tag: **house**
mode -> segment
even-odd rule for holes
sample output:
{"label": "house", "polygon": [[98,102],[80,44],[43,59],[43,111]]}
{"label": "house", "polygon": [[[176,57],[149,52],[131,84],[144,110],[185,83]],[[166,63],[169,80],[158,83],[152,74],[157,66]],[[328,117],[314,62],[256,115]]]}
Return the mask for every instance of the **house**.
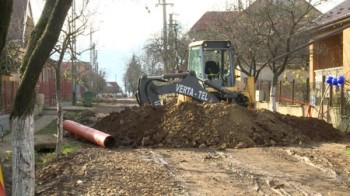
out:
{"label": "house", "polygon": [[[18,0],[13,2],[13,8],[11,20],[10,25],[8,31],[7,39],[9,44],[15,45],[14,50],[18,51],[17,55],[21,56],[23,53],[25,45],[25,40],[29,38],[29,33],[33,28],[33,24],[32,15],[30,7],[31,5],[29,0]],[[16,95],[16,90],[18,86],[19,82],[19,77],[17,73],[18,72],[14,72],[14,68],[19,66],[19,58],[15,61],[9,61],[12,63],[5,65],[1,65],[2,69],[1,70],[0,77],[2,85],[1,86],[1,103],[0,114],[8,115],[12,111],[14,99]],[[9,58],[5,49],[3,58]]]}
{"label": "house", "polygon": [[106,87],[105,92],[108,93],[113,93],[115,94],[121,91],[120,87],[117,82],[106,82]]}
{"label": "house", "polygon": [[17,1],[13,1],[13,9],[11,21],[10,26],[8,32],[8,41],[13,42],[22,43],[24,47],[24,45],[25,41],[29,39],[29,34],[32,30],[34,28],[34,24],[33,17],[31,9],[31,1],[29,0],[15,0]]}
{"label": "house", "polygon": [[[36,88],[37,98],[37,102],[40,101],[43,103],[37,103],[38,105],[47,106],[51,106],[56,104],[56,69],[52,66],[58,62],[51,59],[49,59],[47,65],[43,69],[39,77],[38,82]],[[66,72],[71,73],[71,68],[67,62],[62,62],[60,67],[61,71],[60,85],[61,95],[61,101],[68,101],[72,99],[73,90],[72,86],[72,82],[70,78],[64,75]],[[77,84],[77,92],[78,98],[80,98],[81,92],[85,92],[85,88],[81,88]]]}
{"label": "house", "polygon": [[202,17],[191,27],[188,33],[191,40],[195,41],[204,40],[209,40],[218,39],[218,34],[223,33],[214,28],[218,26],[225,25],[221,23],[223,23],[231,21],[239,15],[239,12],[235,11],[209,11],[205,13],[204,13]]}
{"label": "house", "polygon": [[[189,32],[190,38],[195,40],[208,39],[206,40],[219,39],[229,39],[235,46],[235,43],[241,43],[241,45],[236,47],[242,50],[249,50],[248,42],[253,46],[256,45],[254,41],[252,41],[246,36],[241,36],[244,31],[240,32],[235,32],[241,25],[234,25],[235,23],[239,24],[238,19],[244,19],[246,13],[250,13],[253,10],[259,9],[267,3],[272,3],[268,0],[258,0],[251,3],[249,7],[242,11],[235,11],[213,12],[214,11],[207,12],[193,25]],[[291,60],[288,60],[287,71],[279,76],[279,80],[288,80],[290,81],[296,78],[296,75],[301,75],[307,78],[309,74],[308,71],[308,54],[307,51],[298,55]],[[307,16],[309,18],[315,18],[322,13],[307,2],[309,1],[301,0],[295,0],[298,7],[301,6],[305,7],[310,10]],[[271,70],[267,67],[261,69],[258,80],[272,80],[273,74]],[[257,66],[257,69],[267,62],[266,58],[256,55],[255,65]],[[240,64],[242,69],[249,70],[248,64],[251,63],[247,61],[245,64]],[[243,78],[247,77],[242,70],[238,75],[239,75]],[[291,46],[292,48],[299,46],[296,44]],[[305,24],[311,20],[305,20]],[[286,3],[288,2],[282,1],[280,3]],[[246,39],[245,42],[241,40]]]}
{"label": "house", "polygon": [[[311,39],[317,41],[310,46],[310,83],[317,83],[322,82],[324,76],[331,76],[335,77],[344,76],[347,82],[350,78],[350,1],[345,0],[336,7],[314,20],[315,25],[310,30],[312,31],[312,35]],[[316,86],[314,90],[320,90],[321,86]],[[349,84],[345,84],[345,88],[350,89]]]}
{"label": "house", "polygon": [[[13,2],[13,9],[9,28],[7,38],[9,43],[15,46],[19,56],[23,55],[23,53],[26,41],[25,40],[29,37],[29,33],[33,28],[33,19],[30,7],[31,5],[29,0],[17,0]],[[19,62],[17,61],[11,61],[11,66],[1,64],[1,71],[0,75],[1,83],[1,94],[0,121],[0,125],[6,130],[9,126],[9,114],[12,112],[14,100],[19,82],[19,77],[16,71],[15,73],[13,68],[18,67]],[[5,49],[3,53],[4,56],[1,58],[9,58]]]}

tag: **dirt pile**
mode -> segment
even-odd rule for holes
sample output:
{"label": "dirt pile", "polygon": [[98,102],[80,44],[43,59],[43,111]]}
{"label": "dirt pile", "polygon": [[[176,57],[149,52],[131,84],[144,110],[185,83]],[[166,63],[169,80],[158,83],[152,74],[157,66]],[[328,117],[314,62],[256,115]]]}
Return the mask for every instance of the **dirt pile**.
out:
{"label": "dirt pile", "polygon": [[229,148],[239,148],[263,146],[283,146],[297,144],[303,144],[312,142],[333,141],[337,141],[344,137],[342,133],[324,121],[318,119],[310,118],[297,117],[275,113],[265,110],[252,111],[238,105],[221,103],[213,104],[182,103],[178,105],[174,104],[169,104],[165,106],[154,107],[150,106],[138,107],[128,107],[121,111],[112,113],[98,121],[93,128],[109,133],[116,138],[118,146],[148,146],[159,147],[163,146],[168,147],[206,147]]}

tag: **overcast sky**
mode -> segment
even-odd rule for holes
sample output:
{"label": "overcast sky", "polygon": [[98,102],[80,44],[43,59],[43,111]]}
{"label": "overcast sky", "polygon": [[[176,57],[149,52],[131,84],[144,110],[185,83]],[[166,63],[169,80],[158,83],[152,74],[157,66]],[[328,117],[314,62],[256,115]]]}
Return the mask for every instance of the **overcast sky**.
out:
{"label": "overcast sky", "polygon": [[[122,77],[125,72],[125,66],[133,53],[139,54],[144,42],[154,34],[160,34],[163,26],[163,14],[162,6],[158,5],[159,0],[89,0],[93,2],[93,7],[97,13],[94,19],[94,28],[99,29],[93,36],[93,41],[97,43],[98,57],[99,67],[107,72],[106,81],[116,81],[123,87]],[[220,11],[224,10],[230,6],[234,0],[167,0],[167,3],[173,3],[173,5],[167,5],[167,14],[173,13],[176,21],[183,27],[184,33],[207,11]],[[42,5],[43,0],[31,0],[34,17],[38,17],[40,8]],[[341,2],[343,0],[333,0],[326,5],[318,8],[322,11],[325,12]],[[86,39],[77,44],[84,49],[89,46],[89,39]],[[89,61],[89,52],[86,52],[82,57],[84,61]],[[77,5],[83,0],[76,0]]]}

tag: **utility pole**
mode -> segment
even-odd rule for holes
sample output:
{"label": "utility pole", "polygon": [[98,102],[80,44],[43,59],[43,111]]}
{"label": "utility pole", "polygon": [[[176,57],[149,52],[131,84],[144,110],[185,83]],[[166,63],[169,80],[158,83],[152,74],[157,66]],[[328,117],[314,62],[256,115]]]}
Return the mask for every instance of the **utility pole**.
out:
{"label": "utility pole", "polygon": [[95,46],[93,42],[92,41],[93,31],[91,27],[90,30],[90,67],[91,65],[90,70],[89,86],[89,91],[92,91],[93,85],[93,78],[92,80],[93,74],[93,57]]}
{"label": "utility pole", "polygon": [[70,29],[73,33],[71,47],[71,54],[72,72],[72,105],[76,105],[76,73],[77,75],[76,66],[76,36],[75,31],[76,33],[76,29],[75,16],[76,18],[75,11],[75,0],[73,0],[72,5],[71,21],[69,26],[72,25]]}
{"label": "utility pole", "polygon": [[166,14],[167,16],[166,10],[166,6],[168,5],[172,6],[175,4],[171,3],[166,3],[166,0],[162,0],[162,3],[160,3],[160,0],[158,0],[158,4],[156,4],[156,7],[161,6],[163,6],[163,46],[166,51],[167,47],[167,21]]}
{"label": "utility pole", "polygon": [[95,47],[95,43],[94,46],[94,50],[93,63],[95,72],[94,77],[95,89],[95,93],[98,93],[98,85],[99,69],[97,59],[98,57],[98,53]]}
{"label": "utility pole", "polygon": [[98,91],[97,80],[98,70],[97,55],[96,44],[92,41],[93,31],[91,27],[90,32],[90,62],[91,68],[90,73],[89,84],[90,88],[89,91],[97,93],[99,93]]}
{"label": "utility pole", "polygon": [[174,17],[173,19],[174,14],[169,14],[169,48],[172,52],[174,56],[172,58],[174,62],[175,66],[174,68],[175,70],[179,70],[179,60],[177,48],[177,35],[178,31],[177,27],[178,25],[174,19]]}

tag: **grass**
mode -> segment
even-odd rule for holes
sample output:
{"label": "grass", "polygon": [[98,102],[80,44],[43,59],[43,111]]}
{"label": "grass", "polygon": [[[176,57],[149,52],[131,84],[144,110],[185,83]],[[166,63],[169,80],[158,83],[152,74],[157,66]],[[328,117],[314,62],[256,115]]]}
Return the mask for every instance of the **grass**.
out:
{"label": "grass", "polygon": [[[35,158],[36,156],[36,163],[39,165],[45,165],[55,160],[56,158],[56,152],[53,152],[49,153],[36,153]],[[62,146],[62,152],[63,156],[67,156],[75,152],[81,148],[82,146],[75,142],[70,142],[66,143],[63,143]]]}
{"label": "grass", "polygon": [[77,117],[79,116],[80,111],[65,111],[64,114],[64,119],[74,120],[78,118]]}
{"label": "grass", "polygon": [[81,101],[77,101],[76,104],[76,106],[83,106],[83,102]]}
{"label": "grass", "polygon": [[350,149],[346,149],[344,153],[347,155],[350,155]]}
{"label": "grass", "polygon": [[51,153],[39,154],[37,152],[35,156],[36,160],[36,164],[40,165],[44,165],[50,162],[56,158],[56,154],[55,153]]}
{"label": "grass", "polygon": [[66,143],[62,145],[62,152],[64,155],[68,155],[76,151],[80,148],[81,148],[81,146],[74,143]]}
{"label": "grass", "polygon": [[9,129],[4,129],[3,132],[3,137],[5,137],[5,136],[10,134],[11,130]]}
{"label": "grass", "polygon": [[64,119],[68,119],[71,120],[76,121],[82,117],[83,113],[83,111],[65,111],[64,114]]}
{"label": "grass", "polygon": [[38,134],[55,134],[57,131],[57,120],[54,120],[45,127],[37,132],[35,133]]}
{"label": "grass", "polygon": [[[37,132],[35,133],[38,134],[55,134],[57,131],[57,120],[54,120],[51,122],[45,127]],[[81,117],[81,115],[82,115],[80,111],[66,111],[64,114],[64,119],[69,119],[74,121],[75,120]]]}
{"label": "grass", "polygon": [[[73,153],[82,147],[80,143],[73,140],[68,139],[64,139],[62,145],[62,152],[63,156],[66,156],[72,153]],[[50,162],[56,158],[56,153],[54,152],[50,152],[52,153],[37,153],[36,155],[37,163],[41,165],[43,164],[44,165]],[[47,126],[35,133],[35,134],[40,135],[52,135],[57,133],[57,120],[52,120],[54,121],[50,122]],[[80,116],[78,111],[66,111],[64,114],[64,118],[67,119],[75,119],[80,117],[78,116]]]}

